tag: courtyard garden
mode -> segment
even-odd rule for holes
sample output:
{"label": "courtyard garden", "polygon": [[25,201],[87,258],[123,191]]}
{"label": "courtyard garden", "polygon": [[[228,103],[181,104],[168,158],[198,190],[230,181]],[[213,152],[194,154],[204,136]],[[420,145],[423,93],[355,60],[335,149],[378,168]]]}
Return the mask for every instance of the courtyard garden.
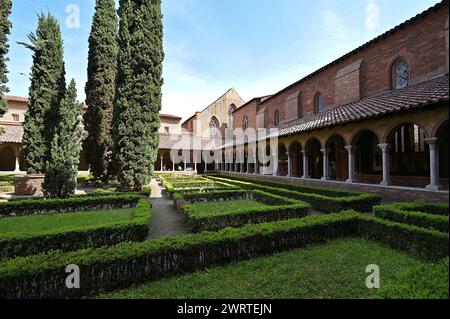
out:
{"label": "courtyard garden", "polygon": [[[122,192],[114,187],[94,188],[82,195],[73,195],[65,199],[13,199],[0,203],[0,296],[5,298],[305,298],[448,298],[448,205],[421,202],[381,204],[381,198],[375,195],[246,178],[237,178],[222,174],[198,175],[179,175],[166,173],[158,175],[145,192]],[[166,227],[171,220],[162,221],[170,211],[181,219],[187,229],[182,235],[152,236],[152,229]],[[72,264],[80,267],[80,289],[67,289],[65,267]],[[377,290],[366,287],[366,266],[374,264],[380,268],[380,286]],[[156,220],[153,215],[162,200],[163,208]],[[80,186],[87,181],[81,178]],[[162,192],[158,198],[155,192]]]}

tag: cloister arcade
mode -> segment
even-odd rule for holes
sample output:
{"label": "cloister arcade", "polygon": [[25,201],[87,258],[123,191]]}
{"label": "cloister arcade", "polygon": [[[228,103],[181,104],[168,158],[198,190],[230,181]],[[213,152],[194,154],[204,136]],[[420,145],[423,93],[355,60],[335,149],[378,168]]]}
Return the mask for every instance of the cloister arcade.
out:
{"label": "cloister arcade", "polygon": [[[448,148],[449,138],[448,113],[439,112],[438,122],[436,119],[437,109],[395,115],[382,121],[368,121],[363,125],[356,123],[315,131],[279,137],[276,157],[273,156],[268,140],[264,141],[267,156],[272,154],[276,169],[270,174],[276,176],[284,176],[290,178],[317,179],[353,183],[378,184],[389,186],[425,187],[430,190],[448,189],[448,167],[449,159]],[[269,175],[261,169],[267,165],[260,162],[256,165],[252,150],[246,149],[244,162],[240,163],[234,154],[232,163],[225,164],[217,163],[214,169],[222,171]],[[236,154],[236,146],[228,148],[229,153]]]}

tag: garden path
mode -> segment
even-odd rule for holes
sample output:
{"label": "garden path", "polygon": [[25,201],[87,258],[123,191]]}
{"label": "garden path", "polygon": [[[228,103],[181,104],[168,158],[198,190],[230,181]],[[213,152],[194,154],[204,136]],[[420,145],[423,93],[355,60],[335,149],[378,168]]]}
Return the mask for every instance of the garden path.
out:
{"label": "garden path", "polygon": [[191,230],[187,223],[186,219],[182,214],[177,211],[173,201],[169,197],[165,188],[160,185],[155,179],[151,181],[152,192],[150,197],[152,202],[152,218],[150,224],[150,229],[148,239],[149,240],[167,236],[173,237],[182,235],[191,232]]}

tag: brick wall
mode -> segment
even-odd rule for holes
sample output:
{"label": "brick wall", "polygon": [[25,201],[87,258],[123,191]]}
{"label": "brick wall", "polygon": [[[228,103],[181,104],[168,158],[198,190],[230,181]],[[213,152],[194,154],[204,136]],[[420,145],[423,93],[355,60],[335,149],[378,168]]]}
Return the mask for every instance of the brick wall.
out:
{"label": "brick wall", "polygon": [[228,173],[231,175],[260,180],[273,180],[279,182],[290,184],[298,184],[314,186],[335,189],[371,193],[379,195],[382,197],[382,201],[386,203],[393,202],[407,202],[421,200],[429,202],[449,202],[449,192],[434,192],[426,190],[396,187],[383,187],[376,185],[348,184],[349,183],[323,181],[319,180],[305,180],[293,178],[279,177],[256,175],[249,175],[237,173]]}
{"label": "brick wall", "polygon": [[[314,113],[314,97],[319,92],[324,95],[326,108],[331,108],[356,99],[359,94],[361,98],[392,89],[391,71],[393,63],[400,58],[406,59],[410,66],[410,82],[414,84],[448,72],[448,3],[438,10],[430,13],[424,17],[418,19],[412,24],[405,26],[400,30],[347,57],[332,65],[310,78],[293,85],[281,93],[263,102],[261,106],[265,106],[268,117],[269,127],[273,127],[275,110],[280,109],[282,123],[290,118],[286,111],[284,106],[291,96],[302,92],[303,116]],[[347,74],[346,78],[339,77],[339,73],[346,69],[354,71]],[[355,66],[360,62],[360,74]]]}

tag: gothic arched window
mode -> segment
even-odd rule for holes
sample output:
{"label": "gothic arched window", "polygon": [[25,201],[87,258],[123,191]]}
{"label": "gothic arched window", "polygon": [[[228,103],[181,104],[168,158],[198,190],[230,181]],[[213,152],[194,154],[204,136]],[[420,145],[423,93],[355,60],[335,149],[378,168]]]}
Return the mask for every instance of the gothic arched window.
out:
{"label": "gothic arched window", "polygon": [[279,110],[276,110],[274,116],[274,123],[275,127],[278,127],[280,124],[280,114]]}
{"label": "gothic arched window", "polygon": [[243,127],[242,125],[243,131],[246,131],[248,128],[248,120],[247,115],[245,115],[243,121]]}
{"label": "gothic arched window", "polygon": [[228,127],[229,129],[233,129],[233,124],[234,126],[233,119],[233,112],[237,109],[235,105],[233,104],[232,104],[229,109],[228,112]]}
{"label": "gothic arched window", "polygon": [[315,112],[316,114],[321,113],[325,111],[324,98],[324,97],[321,93],[317,93],[316,95],[315,102]]}
{"label": "gothic arched window", "polygon": [[393,78],[393,88],[395,89],[399,89],[404,88],[409,86],[409,64],[406,60],[402,59],[399,59],[393,66],[392,74]]}
{"label": "gothic arched window", "polygon": [[209,127],[209,136],[212,138],[216,136],[219,128],[219,123],[216,117],[214,117],[210,120]]}

